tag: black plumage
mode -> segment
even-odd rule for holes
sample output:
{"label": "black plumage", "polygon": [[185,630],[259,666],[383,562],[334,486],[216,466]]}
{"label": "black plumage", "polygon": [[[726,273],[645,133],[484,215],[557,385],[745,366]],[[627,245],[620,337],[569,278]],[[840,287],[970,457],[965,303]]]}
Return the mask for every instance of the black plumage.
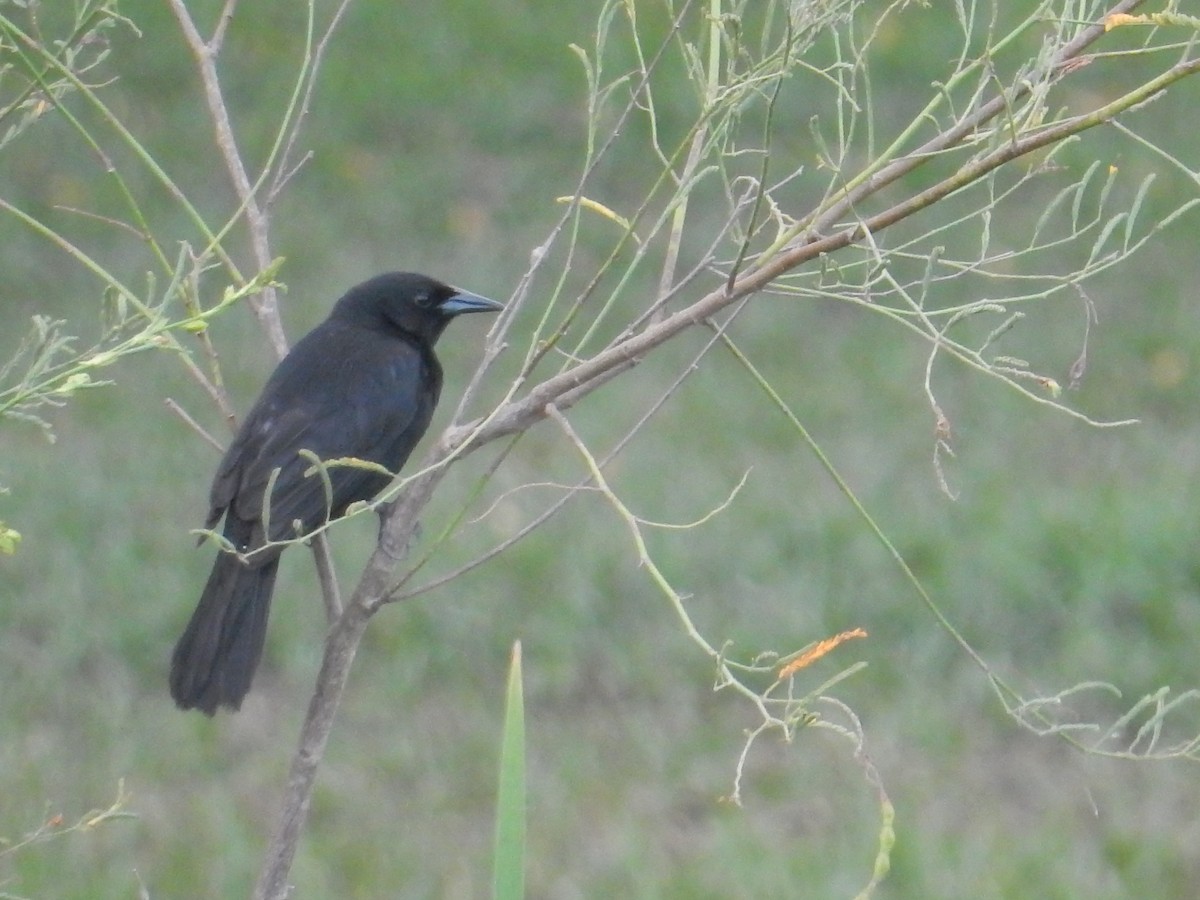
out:
{"label": "black plumage", "polygon": [[[325,461],[350,457],[378,464],[391,473],[399,471],[426,430],[441,392],[442,370],[432,348],[449,320],[460,313],[499,310],[500,304],[414,273],[389,273],[354,287],[336,303],[328,319],[300,340],[274,371],[221,461],[211,488],[207,528],[213,528],[224,515],[223,535],[247,560],[229,552],[220,552],[192,617],[173,652],[170,679],[171,695],[180,708],[197,708],[211,716],[219,706],[239,709],[261,657],[280,547],[263,547],[265,540],[280,541],[300,536],[343,514],[352,503],[371,499],[391,481],[390,475],[369,468],[327,467],[328,484],[302,449]],[[271,485],[269,515],[264,523],[264,499]]]}

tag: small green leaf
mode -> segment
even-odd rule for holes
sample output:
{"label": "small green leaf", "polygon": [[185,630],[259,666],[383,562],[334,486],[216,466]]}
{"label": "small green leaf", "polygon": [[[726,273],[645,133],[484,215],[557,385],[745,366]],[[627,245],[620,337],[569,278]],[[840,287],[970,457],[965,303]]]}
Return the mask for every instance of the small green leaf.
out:
{"label": "small green leaf", "polygon": [[0,554],[9,555],[14,554],[21,540],[21,534],[17,531],[9,527],[2,521],[0,521]]}
{"label": "small green leaf", "polygon": [[205,332],[208,328],[207,322],[202,318],[197,317],[192,319],[186,320],[181,323],[180,327],[184,330],[191,333],[198,334]]}
{"label": "small green leaf", "polygon": [[81,372],[77,372],[71,374],[65,379],[54,389],[53,394],[70,398],[77,390],[91,386],[94,383],[88,374]]}

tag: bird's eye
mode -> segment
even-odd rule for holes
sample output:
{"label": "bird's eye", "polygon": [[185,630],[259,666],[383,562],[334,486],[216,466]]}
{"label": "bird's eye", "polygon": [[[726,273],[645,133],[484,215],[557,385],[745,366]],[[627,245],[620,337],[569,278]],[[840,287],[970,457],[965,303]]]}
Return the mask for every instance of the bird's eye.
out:
{"label": "bird's eye", "polygon": [[418,308],[425,309],[429,308],[433,302],[432,296],[428,292],[422,291],[417,293],[413,299],[415,304]]}

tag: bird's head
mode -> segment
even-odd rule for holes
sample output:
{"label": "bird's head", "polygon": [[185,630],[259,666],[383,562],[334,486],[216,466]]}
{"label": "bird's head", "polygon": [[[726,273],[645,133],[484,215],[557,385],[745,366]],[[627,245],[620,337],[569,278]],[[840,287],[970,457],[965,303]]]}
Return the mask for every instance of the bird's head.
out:
{"label": "bird's head", "polygon": [[463,313],[497,311],[504,307],[498,302],[451,286],[425,275],[406,272],[394,272],[377,276],[350,289],[335,306],[330,318],[349,321],[374,330],[398,331],[418,337],[432,345],[452,318]]}

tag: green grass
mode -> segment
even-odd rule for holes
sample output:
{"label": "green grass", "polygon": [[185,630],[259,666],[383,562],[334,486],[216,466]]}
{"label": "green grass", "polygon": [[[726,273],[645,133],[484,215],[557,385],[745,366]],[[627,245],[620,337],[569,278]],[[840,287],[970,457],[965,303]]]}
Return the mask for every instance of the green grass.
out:
{"label": "green grass", "polygon": [[[363,643],[292,876],[301,897],[486,896],[490,885],[497,760],[510,646],[522,640],[526,727],[526,883],[530,897],[849,897],[869,881],[880,827],[878,802],[845,740],[810,728],[788,745],[768,735],[749,754],[741,809],[724,802],[753,710],[711,687],[712,672],[634,559],[625,527],[601,498],[584,498],[494,566],[380,614]],[[173,710],[165,688],[168,655],[200,588],[212,552],[192,547],[216,457],[161,407],[168,393],[220,426],[170,358],[145,356],[116,368],[117,388],[81,397],[54,416],[59,442],[7,424],[0,443],[0,516],[25,535],[17,556],[0,558],[0,832],[12,841],[58,812],[69,822],[110,803],[123,777],[136,815],[0,857],[0,892],[39,898],[165,897],[247,896],[270,828],[319,655],[324,619],[305,552],[284,557],[264,666],[242,714],[210,721]],[[950,364],[939,369],[941,398],[956,426],[955,503],[939,494],[931,463],[933,421],[920,390],[925,350],[862,314],[762,298],[734,334],[812,431],[953,621],[1000,673],[1031,695],[1097,678],[1121,687],[1125,705],[1078,698],[1078,714],[1111,717],[1163,683],[1180,693],[1196,684],[1194,644],[1200,626],[1198,381],[1192,236],[1186,228],[1088,289],[1100,311],[1085,384],[1069,401],[1099,416],[1141,416],[1139,427],[1099,432],[1036,408]],[[1186,897],[1200,878],[1193,768],[1087,760],[1054,739],[1031,736],[1002,714],[983,677],[938,629],[882,549],[732,359],[716,352],[610,475],[636,513],[668,521],[691,521],[722,501],[748,468],[748,483],[728,512],[692,532],[649,532],[650,546],[708,637],[743,652],[791,649],[852,626],[871,632],[814,666],[810,687],[860,658],[870,665],[836,690],[863,720],[867,750],[897,810],[892,870],[877,897]],[[582,80],[566,43],[587,43],[592,11],[549,4],[446,5],[405,11],[363,0],[333,50],[309,134],[317,156],[278,208],[276,251],[288,257],[285,323],[293,337],[318,320],[341,287],[384,267],[424,268],[503,297],[572,187],[580,146]],[[155,3],[116,50],[129,55],[117,94],[176,176],[223,199],[222,175],[195,114],[185,55]],[[0,253],[0,350],[10,346],[8,325],[47,310],[89,330],[95,285],[7,221]],[[50,124],[5,153],[0,192],[37,210],[89,199],[98,169]],[[244,410],[269,368],[249,314],[237,309],[213,327],[235,398]],[[251,22],[239,35],[233,77],[246,113],[264,73],[288,64],[286,23]],[[599,445],[653,397],[650,366],[589,399],[572,418]],[[1078,351],[1080,314],[1054,309],[1009,338],[1061,378]],[[578,460],[552,427],[523,438],[501,479],[579,477]],[[512,496],[447,550],[445,569],[508,533],[536,504],[533,492]],[[432,536],[485,464],[474,458],[455,469],[425,522]],[[469,327],[446,344],[447,397],[456,396],[483,334]],[[333,535],[344,579],[365,559],[375,524],[360,520]],[[1152,114],[1168,144],[1192,141],[1187,92]],[[896,85],[922,84],[919,60],[896,48]],[[116,264],[136,274],[145,262],[130,241],[111,240]],[[1188,189],[1164,175],[1151,201]]]}

